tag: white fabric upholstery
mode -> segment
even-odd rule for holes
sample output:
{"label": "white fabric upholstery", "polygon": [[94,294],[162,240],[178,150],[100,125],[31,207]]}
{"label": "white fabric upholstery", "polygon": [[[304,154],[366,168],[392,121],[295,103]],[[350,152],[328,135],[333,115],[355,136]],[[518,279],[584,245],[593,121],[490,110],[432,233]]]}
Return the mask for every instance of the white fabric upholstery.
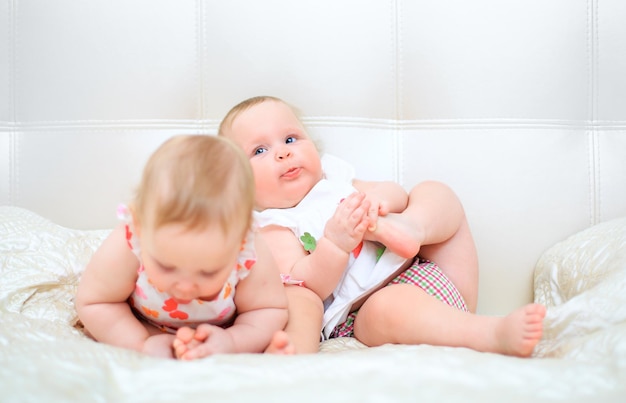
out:
{"label": "white fabric upholstery", "polygon": [[556,243],[588,227],[626,215],[626,13],[626,2],[619,0],[532,0],[513,2],[494,0],[410,0],[224,1],[106,0],[74,1],[0,0],[0,204],[25,208],[62,226],[79,230],[109,230],[115,223],[115,206],[130,197],[147,156],[166,138],[177,133],[215,133],[221,117],[236,103],[252,95],[276,95],[299,107],[310,132],[319,138],[323,148],[353,163],[360,178],[397,180],[408,189],[423,179],[443,180],[454,188],[464,203],[477,245],[480,262],[479,313],[503,314],[533,299],[533,270],[543,252]]}

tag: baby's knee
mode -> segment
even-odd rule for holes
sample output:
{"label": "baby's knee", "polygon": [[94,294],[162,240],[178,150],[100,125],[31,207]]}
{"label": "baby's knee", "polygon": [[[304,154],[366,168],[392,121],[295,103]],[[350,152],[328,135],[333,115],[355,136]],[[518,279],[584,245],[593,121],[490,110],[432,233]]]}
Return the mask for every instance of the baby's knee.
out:
{"label": "baby's knee", "polygon": [[392,322],[396,316],[392,313],[397,309],[397,302],[390,287],[386,287],[371,295],[363,304],[360,309],[355,322],[356,327],[356,321],[360,322],[361,325],[369,327],[387,327],[392,325]]}
{"label": "baby's knee", "polygon": [[398,319],[396,301],[388,287],[386,287],[371,295],[364,303],[361,307],[354,321],[354,335],[360,341],[369,346],[375,346],[383,344],[390,341],[391,334],[398,326]]}

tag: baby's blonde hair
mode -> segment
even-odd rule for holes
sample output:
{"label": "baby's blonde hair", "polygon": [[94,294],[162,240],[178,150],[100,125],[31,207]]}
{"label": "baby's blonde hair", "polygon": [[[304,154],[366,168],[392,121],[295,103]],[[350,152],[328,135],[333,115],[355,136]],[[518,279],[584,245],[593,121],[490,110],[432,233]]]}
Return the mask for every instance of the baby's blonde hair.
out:
{"label": "baby's blonde hair", "polygon": [[179,223],[187,225],[189,229],[203,229],[210,225],[218,224],[225,233],[235,230],[240,231],[242,238],[251,225],[254,202],[254,181],[252,171],[248,160],[239,147],[226,138],[208,135],[179,135],[171,138],[161,145],[150,157],[144,169],[132,208],[135,224],[155,230],[166,224]]}
{"label": "baby's blonde hair", "polygon": [[230,128],[235,120],[240,114],[256,105],[269,101],[279,102],[288,106],[293,112],[300,122],[302,124],[299,111],[294,107],[281,99],[273,96],[254,96],[243,101],[231,108],[223,119],[219,126],[218,133],[219,136],[225,136],[225,130]]}
{"label": "baby's blonde hair", "polygon": [[277,97],[264,95],[262,96],[257,96],[249,98],[241,102],[230,109],[220,123],[218,130],[218,136],[227,138],[226,131],[231,128],[233,123],[239,115],[252,107],[267,101],[279,102],[289,107],[304,129],[307,135],[315,145],[320,153],[322,150],[321,142],[311,134],[304,124],[301,118],[301,113],[299,109]]}

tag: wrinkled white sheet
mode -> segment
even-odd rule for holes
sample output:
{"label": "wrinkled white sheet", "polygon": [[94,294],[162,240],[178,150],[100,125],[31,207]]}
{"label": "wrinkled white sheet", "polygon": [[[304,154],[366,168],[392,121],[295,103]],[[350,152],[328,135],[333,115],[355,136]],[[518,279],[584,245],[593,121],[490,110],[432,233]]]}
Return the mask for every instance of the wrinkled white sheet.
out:
{"label": "wrinkled white sheet", "polygon": [[76,317],[72,301],[80,271],[108,231],[72,230],[58,226],[24,209],[0,205],[0,401],[108,401],[123,402],[164,401],[287,401],[291,402],[350,401],[366,402],[401,401],[525,402],[530,401],[626,401],[626,219],[616,220],[596,226],[573,236],[549,249],[537,264],[535,278],[536,300],[548,306],[545,335],[531,359],[514,358],[456,348],[388,345],[376,348],[365,348],[353,339],[341,339],[324,342],[320,354],[287,357],[249,354],[216,356],[193,362],[154,359],[137,353],[93,342],[75,327]]}

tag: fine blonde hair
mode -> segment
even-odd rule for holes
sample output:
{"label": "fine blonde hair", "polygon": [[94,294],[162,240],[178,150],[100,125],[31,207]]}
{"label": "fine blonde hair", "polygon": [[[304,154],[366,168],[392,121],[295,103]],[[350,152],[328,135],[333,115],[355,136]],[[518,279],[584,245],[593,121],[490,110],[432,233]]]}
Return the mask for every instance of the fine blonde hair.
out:
{"label": "fine blonde hair", "polygon": [[226,234],[233,230],[241,231],[242,238],[251,225],[254,202],[254,180],[249,161],[240,148],[226,138],[208,135],[181,135],[170,138],[153,153],[145,166],[132,208],[135,225],[145,226],[153,230],[172,223],[182,223],[190,229],[203,229],[210,225],[218,224]]}
{"label": "fine blonde hair", "polygon": [[225,131],[230,128],[235,120],[240,114],[256,105],[269,101],[278,102],[288,106],[293,112],[300,122],[302,124],[299,111],[294,107],[281,99],[277,97],[264,95],[262,96],[257,96],[249,98],[239,103],[230,109],[219,125],[218,134],[220,136],[225,136]]}
{"label": "fine blonde hair", "polygon": [[255,96],[247,99],[239,103],[230,109],[220,123],[218,130],[218,136],[223,137],[227,137],[227,131],[231,128],[233,123],[239,115],[252,107],[268,101],[279,102],[289,107],[302,126],[306,134],[315,145],[319,152],[322,152],[322,146],[320,141],[309,133],[301,118],[301,113],[299,109],[279,98],[272,96],[263,95],[261,96]]}

